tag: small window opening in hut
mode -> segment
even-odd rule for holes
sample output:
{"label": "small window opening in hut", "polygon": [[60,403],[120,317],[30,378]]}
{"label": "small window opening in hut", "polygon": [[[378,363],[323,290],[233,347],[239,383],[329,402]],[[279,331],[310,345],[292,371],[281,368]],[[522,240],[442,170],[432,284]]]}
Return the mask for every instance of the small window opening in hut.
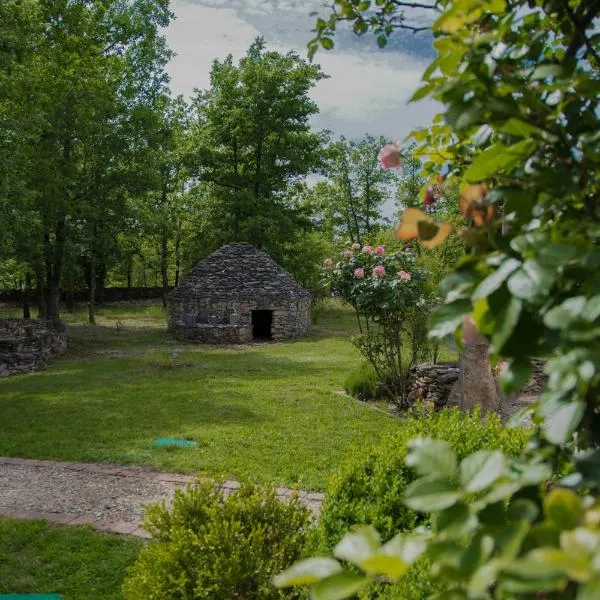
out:
{"label": "small window opening in hut", "polygon": [[271,328],[272,324],[273,311],[269,310],[252,310],[252,318],[253,338],[256,340],[271,340],[272,338]]}

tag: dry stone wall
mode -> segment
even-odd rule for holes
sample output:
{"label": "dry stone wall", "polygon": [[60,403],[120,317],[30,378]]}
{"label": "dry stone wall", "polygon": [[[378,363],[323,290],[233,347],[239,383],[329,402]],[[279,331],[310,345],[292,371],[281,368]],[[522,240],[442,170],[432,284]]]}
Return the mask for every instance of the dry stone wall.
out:
{"label": "dry stone wall", "polygon": [[[310,314],[310,299],[294,300],[267,300],[263,301],[215,300],[208,298],[196,299],[170,299],[168,329],[178,340],[217,344],[243,344],[253,341],[252,318],[252,310],[273,310],[271,330],[271,338],[275,341],[289,339],[307,334],[310,330],[311,321]],[[190,314],[196,314],[196,323],[190,324],[188,320]],[[232,315],[235,315],[234,319],[237,323],[232,323]]]}
{"label": "dry stone wall", "polygon": [[[458,364],[446,363],[435,364],[425,363],[412,368],[409,380],[409,390],[408,400],[410,405],[419,399],[433,403],[437,407],[442,407],[451,404],[459,404],[458,400],[451,394],[460,375],[460,368]],[[532,374],[529,381],[515,396],[520,397],[533,397],[538,396],[542,393],[546,378],[544,371],[545,361],[537,359],[532,359]],[[499,364],[496,375],[502,370],[504,364]],[[498,397],[504,402],[500,391],[498,388]]]}
{"label": "dry stone wall", "polygon": [[44,367],[48,361],[64,352],[67,347],[66,330],[63,325],[56,325],[46,321],[0,318],[0,377],[21,373],[32,372]]}

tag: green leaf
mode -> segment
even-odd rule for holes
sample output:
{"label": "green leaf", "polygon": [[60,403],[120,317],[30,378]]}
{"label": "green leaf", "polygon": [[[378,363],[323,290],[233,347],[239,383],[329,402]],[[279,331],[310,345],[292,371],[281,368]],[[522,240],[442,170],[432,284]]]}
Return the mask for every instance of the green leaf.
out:
{"label": "green leaf", "polygon": [[552,244],[543,246],[539,249],[537,254],[539,262],[545,265],[553,267],[563,266],[571,261],[578,256],[579,252],[578,248],[567,244],[553,243]]}
{"label": "green leaf", "polygon": [[472,182],[484,181],[497,174],[512,169],[515,165],[523,163],[530,155],[536,147],[536,142],[532,140],[525,140],[511,146],[507,146],[501,143],[497,143],[487,149],[477,156],[464,175],[465,179]]}
{"label": "green leaf", "polygon": [[558,488],[551,491],[544,499],[544,513],[547,519],[563,530],[571,530],[578,526],[581,520],[583,513],[582,501],[576,493],[570,490]]}
{"label": "green leaf", "polygon": [[584,403],[580,401],[566,403],[546,418],[542,426],[546,439],[550,442],[556,445],[561,445],[570,440],[573,433],[582,419],[585,407]]}
{"label": "green leaf", "polygon": [[452,506],[460,497],[460,493],[453,484],[444,479],[436,478],[421,478],[411,484],[406,488],[405,495],[405,503],[408,507],[421,512],[436,512]]}
{"label": "green leaf", "polygon": [[437,475],[448,478],[453,477],[456,472],[457,464],[457,458],[455,453],[447,442],[440,440],[417,438],[410,441],[408,445],[409,451],[405,461],[408,466],[414,467],[418,474],[422,476],[433,475]]}
{"label": "green leaf", "polygon": [[427,546],[425,537],[421,535],[415,534],[408,535],[402,534],[398,534],[384,545],[379,553],[400,558],[405,564],[412,565],[425,551]]}
{"label": "green leaf", "polygon": [[473,294],[472,299],[476,300],[487,297],[497,290],[508,277],[512,273],[521,265],[521,262],[510,257],[509,259],[504,261],[499,268],[481,282]]}
{"label": "green leaf", "polygon": [[503,454],[499,451],[479,451],[472,454],[463,460],[460,466],[460,476],[461,482],[467,491],[472,493],[480,491],[486,488],[501,477],[506,474],[506,460]]}
{"label": "green leaf", "polygon": [[454,539],[461,538],[471,532],[477,525],[477,519],[471,512],[468,506],[460,502],[442,511],[437,514],[434,522],[436,531],[445,539]]}
{"label": "green leaf", "polygon": [[588,579],[591,574],[589,561],[585,556],[569,553],[557,548],[539,548],[531,551],[525,557],[521,557],[508,567],[506,571],[525,579],[532,579],[567,576],[579,581]]}
{"label": "green leaf", "polygon": [[288,569],[274,578],[273,582],[276,587],[281,588],[285,587],[310,584],[342,571],[342,568],[338,561],[328,557],[320,557],[316,558],[311,558],[297,562]]}
{"label": "green leaf", "polygon": [[534,594],[542,592],[561,591],[565,588],[568,583],[568,579],[559,577],[544,577],[541,575],[537,578],[533,579],[529,579],[507,576],[502,576],[497,589],[497,594],[504,594],[497,597],[514,597],[514,594],[525,594],[527,593]]}
{"label": "green leaf", "polygon": [[451,303],[441,305],[432,315],[431,320],[431,324],[429,332],[429,337],[436,338],[442,338],[454,332],[462,323],[464,317],[470,313],[471,309],[471,302],[468,300],[458,300]]}
{"label": "green leaf", "polygon": [[334,48],[334,42],[331,38],[327,38],[325,37],[320,39],[320,43],[323,48],[327,50],[330,50]]}
{"label": "green leaf", "polygon": [[496,129],[503,133],[507,133],[516,136],[527,138],[532,135],[543,135],[544,131],[538,127],[522,119],[514,117],[511,117]]}
{"label": "green leaf", "polygon": [[364,575],[348,572],[342,572],[331,576],[318,582],[312,586],[312,596],[313,600],[341,600],[351,597],[363,587],[370,579]]}
{"label": "green leaf", "polygon": [[560,330],[567,329],[572,323],[580,318],[587,303],[586,297],[582,296],[578,296],[569,298],[557,306],[555,306],[544,315],[544,323],[548,328]]}
{"label": "green leaf", "polygon": [[380,548],[380,537],[377,531],[371,526],[363,526],[354,532],[346,534],[334,549],[334,554],[337,558],[348,561],[361,566],[363,562],[374,554]]}
{"label": "green leaf", "polygon": [[600,580],[594,580],[588,582],[584,585],[579,588],[576,598],[576,600],[597,600],[600,596]]}
{"label": "green leaf", "polygon": [[505,369],[500,374],[498,379],[502,389],[506,393],[513,393],[519,391],[529,380],[532,369],[530,361],[526,360],[524,361],[513,361],[507,365]]}
{"label": "green leaf", "polygon": [[510,291],[514,296],[527,300],[534,300],[539,297],[548,294],[557,276],[556,270],[545,267],[535,260],[527,260],[518,270],[511,275],[508,281],[508,287]]}
{"label": "green leaf", "polygon": [[503,310],[497,319],[498,325],[493,334],[491,340],[494,353],[500,353],[503,348],[512,335],[519,320],[523,306],[523,302],[516,297],[512,296]]}
{"label": "green leaf", "polygon": [[549,77],[558,77],[566,75],[564,68],[560,65],[552,64],[538,65],[532,72],[530,76],[530,80],[540,80],[545,79]]}
{"label": "green leaf", "polygon": [[503,529],[496,537],[496,550],[502,559],[514,560],[519,555],[523,543],[531,527],[530,523],[526,521],[519,521],[512,523]]}

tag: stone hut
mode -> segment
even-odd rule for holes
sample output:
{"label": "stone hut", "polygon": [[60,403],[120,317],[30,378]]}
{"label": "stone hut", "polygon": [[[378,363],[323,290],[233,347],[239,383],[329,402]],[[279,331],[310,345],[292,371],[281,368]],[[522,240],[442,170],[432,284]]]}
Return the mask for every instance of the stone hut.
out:
{"label": "stone hut", "polygon": [[302,336],[310,331],[310,294],[303,288],[269,256],[248,243],[232,243],[221,248],[199,262],[185,279],[168,296],[168,329],[177,339],[205,343],[223,344],[234,343],[248,343],[254,340],[280,340]]}

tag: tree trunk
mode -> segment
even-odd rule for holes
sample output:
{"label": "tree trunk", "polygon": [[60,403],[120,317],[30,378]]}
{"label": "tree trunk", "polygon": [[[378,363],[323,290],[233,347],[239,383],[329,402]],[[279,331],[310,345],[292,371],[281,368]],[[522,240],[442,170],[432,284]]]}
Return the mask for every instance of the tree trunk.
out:
{"label": "tree trunk", "polygon": [[163,303],[163,307],[167,307],[167,296],[169,291],[168,282],[168,234],[166,226],[163,226],[161,233],[161,271]]}
{"label": "tree trunk", "polygon": [[107,271],[105,262],[103,261],[96,265],[95,269],[96,275],[96,303],[100,305],[104,304],[104,295],[106,280]]}
{"label": "tree trunk", "polygon": [[175,279],[174,284],[176,288],[179,284],[181,256],[180,258],[180,245],[181,239],[179,231],[178,231],[175,242]]}
{"label": "tree trunk", "polygon": [[472,410],[476,405],[480,405],[483,413],[490,411],[494,412],[499,410],[501,404],[494,377],[492,373],[488,358],[489,346],[486,339],[478,332],[472,319],[468,316],[463,322],[463,340],[465,347],[459,358],[459,365],[460,371],[459,376],[450,394],[449,404],[456,404],[463,410]]}
{"label": "tree trunk", "polygon": [[30,273],[26,273],[25,280],[25,285],[23,295],[23,319],[30,319],[31,317],[30,307],[29,300],[29,296],[31,285],[31,277]]}
{"label": "tree trunk", "polygon": [[88,309],[88,320],[89,324],[96,324],[95,317],[96,288],[96,257],[93,251],[90,262],[90,283]]}

